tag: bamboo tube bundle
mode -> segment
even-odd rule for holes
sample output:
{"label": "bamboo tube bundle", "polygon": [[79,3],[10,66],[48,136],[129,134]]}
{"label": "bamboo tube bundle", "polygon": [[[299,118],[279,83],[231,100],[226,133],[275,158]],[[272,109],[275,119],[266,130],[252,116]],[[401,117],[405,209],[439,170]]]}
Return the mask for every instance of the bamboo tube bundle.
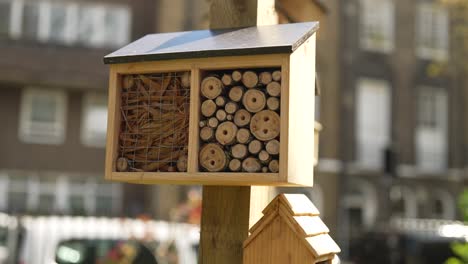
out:
{"label": "bamboo tube bundle", "polygon": [[280,143],[279,144],[280,122],[281,82],[281,71],[274,69],[243,69],[245,70],[221,71],[210,72],[201,82],[200,93],[200,111],[202,119],[199,124],[199,134],[202,148],[199,153],[199,163],[202,170],[211,172],[220,171],[259,173],[278,173],[279,169]]}
{"label": "bamboo tube bundle", "polygon": [[[188,135],[190,94],[190,72],[175,72],[173,73],[149,74],[140,74],[121,76],[121,122],[119,138],[119,156],[116,161],[116,171],[162,171],[171,172],[187,170]],[[205,123],[200,122],[200,126],[205,126]]]}

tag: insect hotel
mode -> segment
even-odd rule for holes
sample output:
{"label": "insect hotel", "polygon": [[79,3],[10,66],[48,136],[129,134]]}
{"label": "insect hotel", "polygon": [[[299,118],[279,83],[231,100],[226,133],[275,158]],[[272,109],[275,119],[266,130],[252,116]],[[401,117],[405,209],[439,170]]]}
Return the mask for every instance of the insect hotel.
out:
{"label": "insect hotel", "polygon": [[314,130],[315,66],[315,34],[319,23],[311,22],[222,30],[206,30],[148,35],[105,57],[104,62],[110,66],[109,109],[106,162],[106,179],[136,183],[157,184],[248,185],[297,186],[312,186],[314,161],[316,155],[318,131]]}

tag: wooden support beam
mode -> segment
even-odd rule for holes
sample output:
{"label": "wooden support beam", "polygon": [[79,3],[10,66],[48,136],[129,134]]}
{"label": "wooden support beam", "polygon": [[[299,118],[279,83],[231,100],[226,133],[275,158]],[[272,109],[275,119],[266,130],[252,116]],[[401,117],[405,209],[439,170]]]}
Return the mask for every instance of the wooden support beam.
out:
{"label": "wooden support beam", "polygon": [[[203,186],[203,198],[200,247],[199,264],[237,264],[242,263],[242,245],[248,234],[249,227],[259,220],[262,215],[262,210],[274,196],[274,189],[270,187],[239,187]],[[274,7],[275,0],[212,0],[210,4],[210,28],[229,28],[271,24],[276,24],[278,20]]]}

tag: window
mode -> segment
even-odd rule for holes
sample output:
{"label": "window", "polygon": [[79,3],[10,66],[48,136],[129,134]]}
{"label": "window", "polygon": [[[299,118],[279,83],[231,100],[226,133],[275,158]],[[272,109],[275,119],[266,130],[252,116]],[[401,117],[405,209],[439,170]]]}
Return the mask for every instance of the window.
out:
{"label": "window", "polygon": [[0,0],[0,34],[6,34],[13,38],[21,38],[61,44],[80,44],[93,47],[116,46],[120,46],[129,42],[131,17],[130,9],[126,6],[114,5],[90,4],[84,4],[69,2],[42,1]]}
{"label": "window", "polygon": [[360,43],[362,48],[366,50],[388,53],[392,51],[394,47],[394,4],[393,0],[361,0],[361,10]]}
{"label": "window", "polygon": [[448,12],[442,5],[435,3],[420,2],[418,6],[417,13],[416,29],[417,35],[417,55],[424,59],[441,60],[446,60],[448,57],[449,28],[448,27]]}
{"label": "window", "polygon": [[81,135],[82,140],[83,144],[90,146],[97,146],[104,147],[105,143],[107,126],[107,98],[105,94],[85,94],[83,102],[83,117]]}
{"label": "window", "polygon": [[447,118],[448,120],[447,97],[446,92],[444,89],[432,87],[420,87],[418,91],[418,106],[417,119],[416,138],[417,164],[420,170],[424,172],[439,172],[446,169],[447,157]]}
{"label": "window", "polygon": [[65,129],[67,105],[67,97],[65,92],[57,90],[50,90],[35,88],[28,88],[23,91],[21,106],[20,119],[19,136],[22,141],[30,143],[49,144],[58,144],[63,143],[65,136]]}
{"label": "window", "polygon": [[361,166],[368,169],[381,169],[383,166],[384,149],[390,144],[390,103],[391,101],[389,84],[385,81],[370,79],[360,79],[358,83],[356,107],[357,121],[356,125],[357,145],[357,151],[358,161]]}
{"label": "window", "polygon": [[10,21],[11,7],[11,3],[10,3],[6,1],[0,1],[0,35],[2,35],[9,34],[10,30]]}
{"label": "window", "polygon": [[36,2],[31,2],[29,3],[25,3],[23,7],[22,22],[22,27],[21,29],[22,33],[22,37],[28,39],[38,39],[39,37],[39,28],[40,22],[39,24],[40,14],[40,3]]}

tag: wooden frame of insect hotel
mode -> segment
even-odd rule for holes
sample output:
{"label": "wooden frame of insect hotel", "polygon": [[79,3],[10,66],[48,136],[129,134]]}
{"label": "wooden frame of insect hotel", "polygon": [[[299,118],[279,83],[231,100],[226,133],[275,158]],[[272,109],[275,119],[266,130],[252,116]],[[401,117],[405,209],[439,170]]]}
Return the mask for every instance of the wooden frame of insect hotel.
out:
{"label": "wooden frame of insect hotel", "polygon": [[315,34],[319,23],[311,22],[221,30],[208,30],[148,35],[105,57],[105,63],[110,64],[109,111],[106,158],[106,179],[136,183],[154,184],[159,183],[182,184],[231,185],[312,186],[314,158],[317,147],[314,126],[315,70]]}

